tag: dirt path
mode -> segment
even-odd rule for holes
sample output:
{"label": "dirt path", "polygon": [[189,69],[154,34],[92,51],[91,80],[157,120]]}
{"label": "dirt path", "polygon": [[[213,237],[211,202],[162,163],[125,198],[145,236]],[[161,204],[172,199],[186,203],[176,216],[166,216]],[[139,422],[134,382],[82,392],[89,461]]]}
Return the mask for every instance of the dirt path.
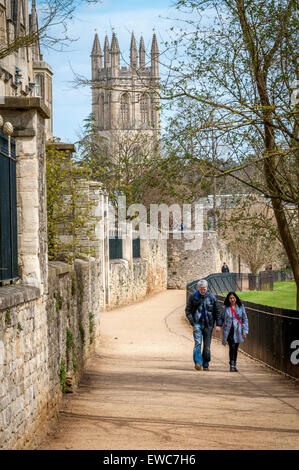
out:
{"label": "dirt path", "polygon": [[241,354],[238,359],[239,373],[230,373],[228,365],[228,347],[224,348],[219,341],[212,340],[212,359],[209,372],[199,372],[194,369],[192,358],[193,343],[192,332],[184,318],[185,292],[169,290],[139,303],[101,314],[101,335],[97,355],[90,363],[80,387],[76,393],[65,397],[57,430],[41,445],[40,449],[145,449],[299,449],[299,404],[298,387],[291,381]]}

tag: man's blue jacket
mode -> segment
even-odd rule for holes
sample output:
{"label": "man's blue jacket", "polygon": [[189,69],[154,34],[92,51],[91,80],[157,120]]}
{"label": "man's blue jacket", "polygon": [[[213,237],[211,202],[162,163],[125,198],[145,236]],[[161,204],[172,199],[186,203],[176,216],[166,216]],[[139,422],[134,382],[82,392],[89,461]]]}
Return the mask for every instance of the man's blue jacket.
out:
{"label": "man's blue jacket", "polygon": [[204,304],[205,309],[206,325],[211,328],[214,328],[215,321],[217,326],[222,326],[222,321],[219,304],[217,299],[214,294],[211,293],[207,290],[204,296],[201,295],[198,289],[196,292],[190,295],[187,301],[185,312],[187,317],[189,321],[192,326],[199,322],[199,318],[202,311],[202,304]]}

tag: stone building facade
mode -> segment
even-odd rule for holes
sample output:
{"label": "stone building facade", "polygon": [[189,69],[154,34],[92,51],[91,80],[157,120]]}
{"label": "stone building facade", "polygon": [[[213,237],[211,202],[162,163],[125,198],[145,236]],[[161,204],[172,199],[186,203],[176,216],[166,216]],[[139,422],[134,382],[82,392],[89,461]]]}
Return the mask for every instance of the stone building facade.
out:
{"label": "stone building facade", "polygon": [[159,85],[159,51],[156,37],[154,33],[152,41],[150,66],[146,62],[146,54],[143,37],[141,36],[138,53],[134,33],[132,33],[130,51],[130,65],[126,67],[120,65],[120,50],[116,34],[113,32],[111,43],[106,35],[102,52],[98,34],[96,34],[91,55],[92,69],[92,112],[101,137],[106,138],[111,143],[116,140],[116,136],[128,135],[133,132],[141,131],[157,141],[160,137],[160,118],[158,89]]}
{"label": "stone building facade", "polygon": [[[38,36],[38,21],[35,0],[32,1],[32,8],[30,14],[28,0],[0,0],[0,51],[4,56],[0,61],[0,104],[3,103],[4,97],[24,97],[41,98],[49,109],[50,115],[45,124],[46,128],[46,137],[51,139],[53,130],[52,121],[52,68],[44,61],[40,50],[40,46]],[[9,45],[13,44],[18,41],[21,36],[25,38],[31,36],[37,36],[32,45],[22,45],[9,53]]]}

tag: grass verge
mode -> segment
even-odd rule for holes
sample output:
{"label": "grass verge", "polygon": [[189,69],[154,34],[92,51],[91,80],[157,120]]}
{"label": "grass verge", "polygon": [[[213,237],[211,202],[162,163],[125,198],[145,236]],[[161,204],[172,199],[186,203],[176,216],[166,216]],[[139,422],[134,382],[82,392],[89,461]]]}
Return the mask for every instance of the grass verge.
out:
{"label": "grass verge", "polygon": [[295,282],[291,281],[285,281],[283,282],[275,282],[274,285],[273,291],[259,291],[237,292],[237,294],[240,298],[242,300],[264,305],[276,307],[296,310],[296,286]]}

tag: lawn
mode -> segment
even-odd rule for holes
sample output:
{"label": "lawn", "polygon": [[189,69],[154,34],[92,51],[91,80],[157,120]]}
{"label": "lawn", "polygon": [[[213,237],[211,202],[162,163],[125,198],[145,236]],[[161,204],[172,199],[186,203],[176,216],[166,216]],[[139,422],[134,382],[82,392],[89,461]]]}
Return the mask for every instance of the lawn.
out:
{"label": "lawn", "polygon": [[238,295],[242,300],[264,305],[290,309],[296,310],[296,286],[295,282],[290,282],[286,281],[284,282],[274,282],[274,291],[259,291],[237,292]]}

